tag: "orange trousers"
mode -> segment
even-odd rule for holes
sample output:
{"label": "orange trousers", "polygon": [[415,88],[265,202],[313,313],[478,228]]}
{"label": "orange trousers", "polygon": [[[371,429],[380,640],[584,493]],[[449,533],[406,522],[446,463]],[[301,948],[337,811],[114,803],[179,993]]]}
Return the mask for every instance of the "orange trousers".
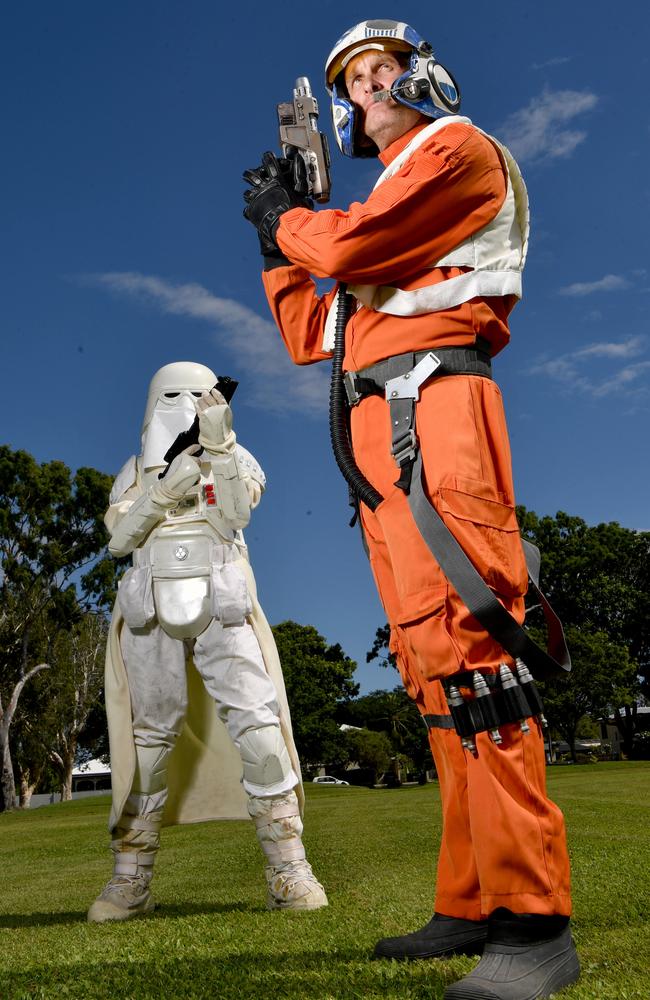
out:
{"label": "orange trousers", "polygon": [[[501,726],[503,743],[497,747],[485,733],[477,736],[477,754],[464,750],[454,730],[430,729],[430,743],[439,778],[443,812],[443,832],[439,857],[435,911],[464,919],[480,920],[502,905],[517,913],[570,914],[570,875],[563,816],[547,796],[543,739],[539,726],[531,721],[529,735],[522,734],[519,724]],[[513,662],[472,616],[442,572],[415,525],[404,492],[394,486],[399,471],[390,453],[390,420],[387,402],[371,395],[351,411],[351,426],[355,458],[363,474],[385,498],[373,514],[362,503],[361,516],[376,584],[391,627],[391,643],[405,687],[423,714],[449,714],[440,679],[465,670],[497,671],[500,662]],[[426,493],[489,586],[518,621],[523,621],[527,574],[514,508],[510,450],[500,392],[494,381],[477,376],[445,376],[426,385],[416,409],[416,429],[422,451]]]}

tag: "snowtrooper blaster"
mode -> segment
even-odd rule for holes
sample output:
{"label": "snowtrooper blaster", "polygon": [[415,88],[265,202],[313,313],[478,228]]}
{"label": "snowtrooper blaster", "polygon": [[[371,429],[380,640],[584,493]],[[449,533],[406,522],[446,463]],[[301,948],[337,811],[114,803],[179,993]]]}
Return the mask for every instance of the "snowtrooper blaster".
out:
{"label": "snowtrooper blaster", "polygon": [[287,155],[291,148],[297,149],[305,164],[309,189],[307,193],[317,202],[324,203],[329,200],[331,188],[329,150],[326,136],[318,130],[318,104],[312,93],[308,77],[299,77],[296,81],[292,101],[278,104],[277,109],[279,124],[279,138],[283,155]]}
{"label": "snowtrooper blaster", "polygon": [[[164,460],[167,464],[164,470],[159,474],[158,478],[163,479],[169,469],[171,463],[176,457],[189,447],[198,444],[199,432],[199,418],[197,414],[189,428],[178,435],[164,456]],[[230,403],[239,383],[228,376],[219,376],[213,388],[217,389],[223,396],[227,403]]]}

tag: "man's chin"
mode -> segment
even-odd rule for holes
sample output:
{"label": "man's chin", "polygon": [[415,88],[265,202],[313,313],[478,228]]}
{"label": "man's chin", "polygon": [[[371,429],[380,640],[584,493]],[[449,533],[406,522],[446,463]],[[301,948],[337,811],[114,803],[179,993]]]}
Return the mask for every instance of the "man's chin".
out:
{"label": "man's chin", "polygon": [[[390,110],[387,104],[377,104],[371,105],[365,111],[362,124],[362,128],[365,134],[371,141],[375,142],[375,136],[379,134],[394,121],[394,116],[386,112]],[[396,106],[393,102],[393,110]]]}

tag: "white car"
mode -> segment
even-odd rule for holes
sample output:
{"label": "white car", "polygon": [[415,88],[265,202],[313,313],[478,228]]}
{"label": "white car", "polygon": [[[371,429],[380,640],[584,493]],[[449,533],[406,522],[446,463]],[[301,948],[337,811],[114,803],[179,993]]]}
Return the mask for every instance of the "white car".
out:
{"label": "white car", "polygon": [[318,776],[313,779],[313,783],[321,784],[326,785],[349,786],[349,782],[327,775]]}

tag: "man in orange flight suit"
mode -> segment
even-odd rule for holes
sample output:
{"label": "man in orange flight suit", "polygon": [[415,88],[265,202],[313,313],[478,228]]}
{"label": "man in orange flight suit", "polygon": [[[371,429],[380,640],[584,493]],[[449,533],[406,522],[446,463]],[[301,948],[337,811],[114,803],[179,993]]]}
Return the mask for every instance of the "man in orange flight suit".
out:
{"label": "man in orange flight suit", "polygon": [[[508,316],[519,296],[526,250],[528,217],[526,191],[516,164],[506,149],[456,113],[461,102],[454,80],[435,59],[430,46],[408,24],[373,20],[353,27],[337,42],[326,64],[338,146],[349,155],[378,155],[385,170],[370,198],[345,210],[314,210],[302,193],[296,164],[265,155],[261,168],[247,171],[246,216],[258,228],[265,267],[263,278],[268,301],[290,356],[299,365],[332,357],[330,330],[337,288],[319,299],[310,275],[344,281],[359,304],[345,328],[344,371],[360,373],[395,355],[456,346],[477,364],[424,382],[417,406],[417,433],[427,496],[493,592],[519,622],[523,621],[527,573],[515,515],[510,452],[500,392],[489,376],[489,359],[509,343]],[[434,916],[422,930],[377,942],[377,957],[417,958],[484,953],[475,971],[445,991],[446,1000],[529,1000],[545,996],[578,978],[579,966],[569,929],[570,901],[569,866],[562,813],[546,796],[543,737],[536,719],[526,734],[519,722],[500,725],[500,744],[483,731],[476,734],[474,747],[463,746],[455,729],[430,727],[430,741],[440,781],[444,817]],[[501,663],[513,661],[470,613],[442,571],[414,522],[404,489],[394,483],[399,469],[391,452],[391,418],[385,397],[370,393],[350,410],[352,447],[360,472],[384,498],[374,512],[362,502],[360,513],[373,573],[391,628],[391,642],[405,687],[427,720],[450,716],[442,680],[479,670],[483,676],[498,674]]]}

